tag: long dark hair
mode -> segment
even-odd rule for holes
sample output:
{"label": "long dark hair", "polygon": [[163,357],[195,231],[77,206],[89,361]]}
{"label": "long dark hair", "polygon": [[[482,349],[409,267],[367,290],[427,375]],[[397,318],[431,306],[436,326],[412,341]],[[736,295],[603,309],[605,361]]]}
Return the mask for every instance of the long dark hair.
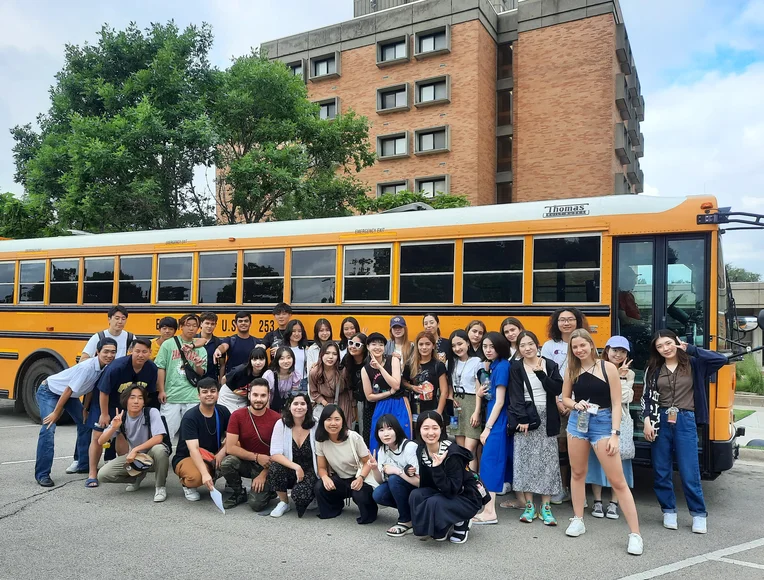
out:
{"label": "long dark hair", "polygon": [[279,364],[280,357],[285,353],[289,353],[293,360],[292,365],[289,371],[291,375],[295,370],[295,356],[293,351],[291,347],[287,346],[280,346],[277,350],[275,355],[272,360],[270,369],[274,374],[277,380],[281,371],[281,368]]}
{"label": "long dark hair", "polygon": [[314,325],[314,335],[313,342],[320,347],[324,346],[319,337],[319,332],[322,326],[325,326],[329,329],[330,337],[327,342],[331,342],[333,337],[333,333],[331,323],[325,318],[319,318]]}
{"label": "long dark hair", "polygon": [[446,440],[447,436],[445,425],[443,418],[437,411],[429,410],[419,414],[415,428],[415,435],[417,444],[421,446],[426,446],[426,444],[421,437],[421,426],[426,419],[432,419],[438,424],[441,430],[440,441]]}
{"label": "long dark hair", "polygon": [[294,419],[290,408],[295,399],[299,398],[303,398],[307,405],[307,410],[305,418],[303,419],[302,428],[309,430],[312,429],[315,424],[315,420],[313,416],[313,409],[312,404],[308,395],[304,393],[298,393],[291,396],[285,402],[281,412],[283,422],[286,427],[292,429],[295,425]]}
{"label": "long dark hair", "polygon": [[[262,377],[263,375],[268,369],[266,349],[261,347],[256,347],[251,350],[248,360],[247,365],[247,376],[250,380],[256,378]],[[255,375],[251,363],[252,360],[265,360],[266,364],[264,365],[262,370],[259,375]]]}
{"label": "long dark hair", "polygon": [[307,343],[307,339],[305,327],[303,323],[298,319],[290,320],[285,329],[284,336],[287,346],[291,346],[291,335],[295,327],[299,325],[301,332],[302,336],[298,344],[297,348],[305,348]]}
{"label": "long dark hair", "polygon": [[340,326],[340,346],[341,350],[347,350],[347,342],[348,340],[345,336],[344,331],[344,327],[347,322],[353,323],[355,329],[353,337],[354,336],[361,333],[360,326],[356,318],[349,316],[343,319]]}
{"label": "long dark hair", "polygon": [[483,338],[483,343],[486,340],[490,340],[497,355],[496,360],[509,360],[511,353],[509,342],[504,335],[498,332],[493,331],[485,334]]}
{"label": "long dark hair", "polygon": [[353,384],[354,378],[357,370],[363,366],[368,358],[367,338],[365,334],[359,332],[352,336],[351,339],[360,341],[363,345],[363,357],[361,362],[358,364],[352,354],[348,351],[343,358],[341,362],[341,367],[346,374],[347,384]]}
{"label": "long dark hair", "polygon": [[[665,363],[665,358],[657,351],[656,344],[657,340],[661,338],[671,338],[679,347],[680,341],[676,333],[667,329],[663,329],[656,332],[650,344],[649,351],[649,358],[647,367],[649,376],[648,381],[652,381],[655,374],[659,372]],[[677,348],[677,358],[678,364],[676,372],[687,376],[691,375],[691,366],[690,357],[682,348]]]}
{"label": "long dark hair", "polygon": [[337,350],[337,362],[335,365],[335,371],[337,374],[337,378],[341,380],[342,376],[339,366],[340,361],[339,354],[339,347],[335,342],[327,341],[319,350],[318,360],[314,367],[309,372],[312,384],[318,389],[323,385],[328,384],[326,373],[326,367],[323,361],[323,357],[330,347]]}
{"label": "long dark hair", "polygon": [[397,418],[392,414],[385,414],[379,418],[374,428],[374,435],[380,449],[387,447],[381,440],[379,436],[379,430],[385,427],[391,428],[395,433],[395,443],[398,449],[406,438],[406,435]]}
{"label": "long dark hair", "polygon": [[338,441],[345,441],[348,437],[348,426],[345,414],[339,406],[334,404],[330,404],[325,406],[320,416],[316,430],[316,441],[320,442],[324,442],[330,439],[329,435],[325,428],[325,422],[335,411],[339,414],[342,420],[342,426],[338,436]]}
{"label": "long dark hair", "polygon": [[574,307],[562,307],[555,310],[549,318],[547,330],[548,337],[552,340],[558,342],[562,341],[562,333],[559,328],[558,323],[558,319],[563,312],[571,312],[576,319],[576,329],[583,329],[589,332],[590,328],[587,319],[579,309]]}
{"label": "long dark hair", "polygon": [[[448,374],[450,380],[458,360],[458,358],[453,351],[451,344],[454,338],[458,337],[464,340],[468,346],[467,356],[469,357],[469,351],[472,346],[467,331],[461,329],[457,329],[450,334],[448,341],[448,348],[446,353]],[[482,348],[482,340],[481,342],[481,350]]]}

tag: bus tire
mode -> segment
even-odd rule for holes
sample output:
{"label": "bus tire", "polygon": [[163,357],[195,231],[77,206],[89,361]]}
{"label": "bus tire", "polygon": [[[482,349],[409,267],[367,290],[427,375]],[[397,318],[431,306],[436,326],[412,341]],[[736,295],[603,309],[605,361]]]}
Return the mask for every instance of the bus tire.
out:
{"label": "bus tire", "polygon": [[41,423],[41,419],[38,405],[36,399],[36,393],[37,389],[46,378],[63,370],[61,366],[54,358],[48,357],[44,357],[31,363],[21,380],[22,398],[24,407],[28,416],[37,423]]}

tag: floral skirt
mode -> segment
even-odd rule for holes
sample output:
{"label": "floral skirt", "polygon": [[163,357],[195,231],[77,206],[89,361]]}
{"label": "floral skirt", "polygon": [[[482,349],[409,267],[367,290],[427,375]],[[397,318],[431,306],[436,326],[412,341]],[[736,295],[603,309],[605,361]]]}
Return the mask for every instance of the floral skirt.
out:
{"label": "floral skirt", "polygon": [[526,433],[515,433],[514,441],[513,489],[543,495],[557,495],[563,491],[559,465],[557,436],[547,436],[546,427],[547,412],[545,405],[537,408],[540,419],[540,428]]}

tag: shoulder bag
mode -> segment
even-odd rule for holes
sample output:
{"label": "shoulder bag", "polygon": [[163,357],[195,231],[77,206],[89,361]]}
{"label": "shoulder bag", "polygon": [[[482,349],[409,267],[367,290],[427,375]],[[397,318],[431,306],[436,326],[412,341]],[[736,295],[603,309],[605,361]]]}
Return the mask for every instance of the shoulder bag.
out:
{"label": "shoulder bag", "polygon": [[[524,413],[528,420],[528,431],[537,430],[540,426],[540,418],[536,407],[533,393],[527,373],[524,367],[519,369],[523,376],[524,385],[531,398],[531,402],[523,400]],[[520,422],[510,410],[507,419],[507,433],[511,436],[517,432]]]}
{"label": "shoulder bag", "polygon": [[202,375],[200,375],[196,372],[191,364],[187,359],[183,351],[181,342],[178,337],[174,337],[177,346],[181,357],[184,371],[186,378],[192,386],[196,387],[198,382],[202,377]]}
{"label": "shoulder bag", "polygon": [[[356,477],[360,476],[364,465],[361,461],[356,451],[355,444],[353,441],[349,441],[351,448],[357,467]],[[378,487],[380,485],[375,479],[373,474],[373,470],[370,470],[368,475],[364,478],[364,482],[374,488]]]}
{"label": "shoulder bag", "polygon": [[619,439],[619,449],[622,460],[629,460],[635,458],[635,449],[633,429],[633,420],[628,410],[628,404],[627,406],[627,410],[622,413],[620,428],[621,433]]}

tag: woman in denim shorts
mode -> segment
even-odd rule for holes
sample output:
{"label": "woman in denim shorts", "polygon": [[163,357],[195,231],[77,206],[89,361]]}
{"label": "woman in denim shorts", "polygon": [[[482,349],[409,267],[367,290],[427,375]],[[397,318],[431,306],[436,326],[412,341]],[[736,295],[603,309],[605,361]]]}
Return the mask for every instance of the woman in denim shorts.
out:
{"label": "woman in denim shorts", "polygon": [[627,552],[634,555],[641,555],[643,551],[643,542],[639,532],[638,518],[633,497],[625,479],[620,459],[619,442],[621,415],[621,388],[618,372],[614,364],[599,359],[591,336],[585,329],[577,329],[571,335],[567,369],[565,374],[562,395],[564,405],[571,410],[568,426],[568,446],[572,473],[571,486],[574,514],[566,533],[570,537],[580,536],[586,531],[583,521],[585,494],[585,482],[588,464],[589,449],[592,448],[619,498],[624,515],[630,530]]}

